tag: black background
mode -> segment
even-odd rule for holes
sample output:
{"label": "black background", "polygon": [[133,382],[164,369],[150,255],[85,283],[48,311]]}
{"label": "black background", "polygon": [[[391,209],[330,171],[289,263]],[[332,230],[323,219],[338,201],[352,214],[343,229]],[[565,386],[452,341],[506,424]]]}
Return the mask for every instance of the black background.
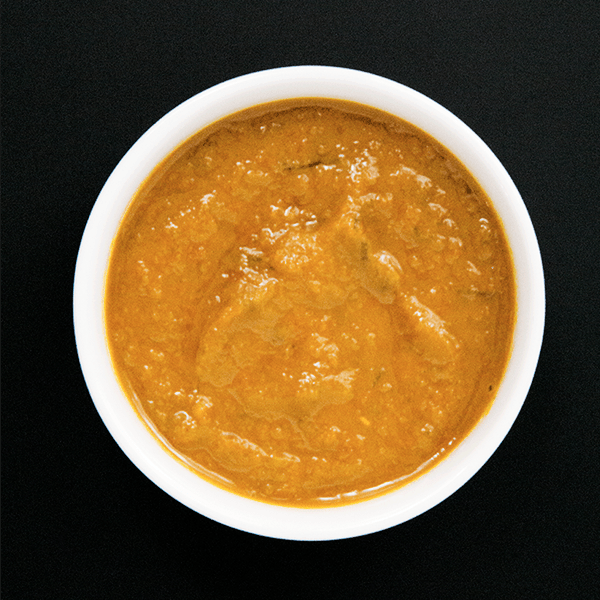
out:
{"label": "black background", "polygon": [[[3,598],[305,598],[322,592],[330,597],[391,598],[555,598],[590,597],[598,582],[596,559],[598,532],[598,298],[600,38],[598,1],[370,1],[156,1],[14,0],[2,3],[2,331],[3,335],[2,474]],[[142,133],[169,110],[196,93],[232,77],[261,69],[298,64],[323,64],[367,70],[411,86],[447,107],[476,131],[503,162],[521,192],[537,232],[544,263],[547,289],[546,333],[536,376],[521,414],[501,447],[472,480],[438,507],[403,525],[358,539],[311,543],[274,540],[236,531],[195,514],[158,489],[131,464],[112,439],[95,410],[79,368],[72,327],[72,282],[79,241],[96,197],[117,162]]]}

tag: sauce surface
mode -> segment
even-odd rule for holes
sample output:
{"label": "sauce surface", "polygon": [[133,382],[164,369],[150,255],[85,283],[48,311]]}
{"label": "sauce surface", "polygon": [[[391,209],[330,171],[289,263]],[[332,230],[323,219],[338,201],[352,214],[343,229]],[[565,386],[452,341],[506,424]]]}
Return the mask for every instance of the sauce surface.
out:
{"label": "sauce surface", "polygon": [[427,134],[389,115],[348,102],[300,101],[265,105],[230,117],[197,134],[155,169],[134,198],[115,238],[107,275],[105,313],[109,349],[120,383],[137,410],[170,449],[201,475],[237,493],[263,501],[300,506],[353,502],[400,486],[436,464],[467,435],[492,404],[510,354],[515,312],[515,282],[510,251],[498,218],[482,190],[461,164]]}

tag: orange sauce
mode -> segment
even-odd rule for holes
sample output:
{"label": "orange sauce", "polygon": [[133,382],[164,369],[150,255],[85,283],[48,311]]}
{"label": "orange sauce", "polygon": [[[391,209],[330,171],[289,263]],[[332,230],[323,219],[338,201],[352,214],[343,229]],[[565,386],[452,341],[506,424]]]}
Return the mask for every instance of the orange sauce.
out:
{"label": "orange sauce", "polygon": [[432,467],[466,437],[492,404],[510,354],[515,314],[515,282],[510,250],[499,219],[478,183],[447,150],[425,133],[390,115],[352,103],[337,101],[302,100],[261,106],[222,120],[193,137],[155,169],[131,202],[114,242],[106,281],[105,316],[108,344],[116,373],[127,396],[164,444],[200,475],[239,494],[268,502],[307,507],[354,502],[399,487]]}

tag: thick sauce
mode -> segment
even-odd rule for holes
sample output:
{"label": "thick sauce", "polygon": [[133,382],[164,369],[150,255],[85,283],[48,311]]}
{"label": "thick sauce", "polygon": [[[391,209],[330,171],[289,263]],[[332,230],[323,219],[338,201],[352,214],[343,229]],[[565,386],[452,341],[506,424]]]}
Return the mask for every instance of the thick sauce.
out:
{"label": "thick sauce", "polygon": [[350,103],[311,100],[263,106],[228,118],[194,137],[156,169],[134,198],[115,239],[107,277],[105,315],[109,348],[120,383],[141,415],[170,449],[200,474],[239,494],[270,502],[306,506],[356,501],[399,486],[430,468],[462,440],[490,407],[510,355],[515,309],[515,284],[510,252],[498,218],[477,183],[447,151],[423,132],[388,115]]}

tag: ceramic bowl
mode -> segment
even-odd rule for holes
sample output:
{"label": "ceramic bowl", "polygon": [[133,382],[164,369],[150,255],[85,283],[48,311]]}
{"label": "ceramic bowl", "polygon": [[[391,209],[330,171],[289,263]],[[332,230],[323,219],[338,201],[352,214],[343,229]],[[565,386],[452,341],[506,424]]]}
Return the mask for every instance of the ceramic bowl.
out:
{"label": "ceramic bowl", "polygon": [[[468,481],[487,461],[507,434],[525,401],[536,367],[543,334],[545,303],[543,271],[536,235],[524,204],[508,173],[485,143],[459,119],[437,103],[406,86],[372,74],[342,68],[302,66],[258,72],[227,81],[196,95],[171,111],[146,132],[121,160],[101,191],[89,219],[80,246],[74,282],[74,322],[79,358],[88,389],[99,413],[117,443],[136,466],[167,493],[198,513],[234,528],[271,537],[300,540],[325,540],[358,536],[395,526],[415,517],[440,503]],[[351,505],[323,508],[293,508],[272,505],[238,496],[213,485],[192,472],[161,445],[131,407],[114,375],[107,347],[103,318],[105,276],[112,242],[124,213],[139,186],[162,159],[193,134],[221,118],[241,110],[270,101],[309,97],[348,100],[381,109],[412,123],[434,137],[459,158],[485,189],[502,221],[512,250],[517,278],[517,319],[511,359],[493,406],[467,438],[438,465],[408,485],[384,495]]]}

